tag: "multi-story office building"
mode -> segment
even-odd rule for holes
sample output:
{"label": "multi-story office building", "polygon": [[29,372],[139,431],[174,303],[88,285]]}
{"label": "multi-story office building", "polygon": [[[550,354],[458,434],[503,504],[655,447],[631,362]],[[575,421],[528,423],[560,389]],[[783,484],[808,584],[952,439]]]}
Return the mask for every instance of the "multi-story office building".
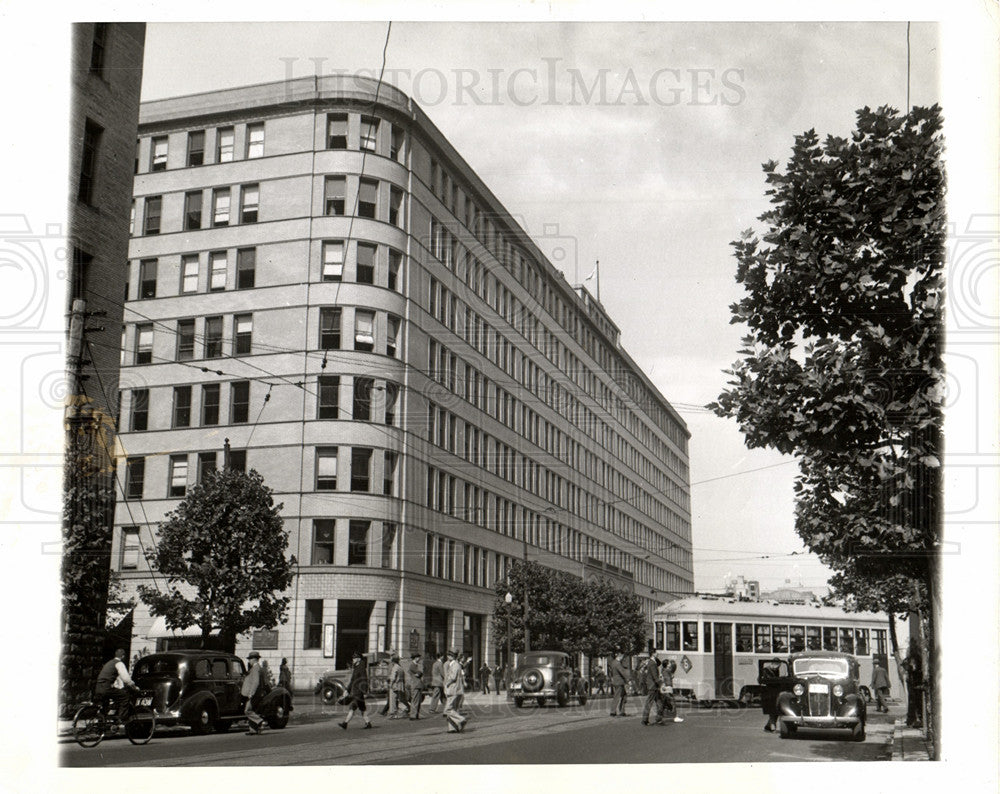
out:
{"label": "multi-story office building", "polygon": [[[607,576],[641,596],[648,619],[667,591],[692,591],[687,431],[684,423],[619,345],[618,328],[588,292],[570,286],[420,109],[392,87],[355,77],[327,76],[143,103],[123,353],[122,437],[127,501],[117,510],[119,567],[129,584],[150,580],[145,554],[155,542],[155,526],[204,473],[221,464],[225,438],[231,445],[231,465],[258,469],[281,503],[297,567],[287,625],[248,639],[294,661],[297,677],[346,665],[352,650],[464,648],[478,663],[497,658],[490,621],[496,584],[521,557],[584,577]],[[152,621],[140,605],[135,617],[136,635],[149,637]]]}
{"label": "multi-story office building", "polygon": [[66,270],[67,274],[68,358],[67,443],[71,463],[64,481],[66,492],[64,579],[63,648],[61,664],[62,698],[67,705],[76,702],[92,683],[103,654],[105,614],[113,532],[115,423],[119,373],[119,336],[123,313],[121,285],[126,276],[129,242],[128,223],[146,27],[140,23],[80,23],[73,26],[69,163],[70,167]]}

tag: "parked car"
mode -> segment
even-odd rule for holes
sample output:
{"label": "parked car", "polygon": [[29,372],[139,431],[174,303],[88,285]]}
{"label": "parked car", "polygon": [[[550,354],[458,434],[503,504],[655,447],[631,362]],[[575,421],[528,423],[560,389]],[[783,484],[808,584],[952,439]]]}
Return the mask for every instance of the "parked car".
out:
{"label": "parked car", "polygon": [[569,654],[557,651],[540,651],[527,653],[515,670],[507,691],[507,699],[521,708],[528,699],[535,700],[540,707],[553,698],[559,706],[567,705],[571,696],[575,696],[581,705],[586,705],[588,694],[587,680],[577,677],[570,664]]}
{"label": "parked car", "polygon": [[[347,693],[347,686],[351,673],[350,669],[342,670],[329,669],[323,672],[314,688],[314,693],[321,696],[325,704],[332,704],[342,699]],[[388,688],[389,673],[391,665],[390,654],[386,652],[373,652],[365,654],[369,685],[368,694],[375,695],[387,694]],[[429,674],[425,674],[425,680],[429,683]]]}
{"label": "parked car", "polygon": [[[132,677],[139,688],[153,692],[153,707],[157,725],[189,725],[195,733],[224,732],[235,723],[245,719],[240,689],[247,670],[244,660],[234,654],[208,650],[175,650],[145,656],[136,663]],[[290,692],[281,687],[273,687],[262,699],[257,711],[271,728],[285,728],[292,708]]]}
{"label": "parked car", "polygon": [[[826,651],[807,651],[789,656],[787,672],[779,668],[767,678],[765,690],[776,689],[775,708],[780,736],[784,739],[794,735],[799,727],[814,729],[849,729],[854,740],[863,741],[865,737],[866,704],[859,685],[859,662],[850,654]],[[766,693],[763,700],[769,699]]]}

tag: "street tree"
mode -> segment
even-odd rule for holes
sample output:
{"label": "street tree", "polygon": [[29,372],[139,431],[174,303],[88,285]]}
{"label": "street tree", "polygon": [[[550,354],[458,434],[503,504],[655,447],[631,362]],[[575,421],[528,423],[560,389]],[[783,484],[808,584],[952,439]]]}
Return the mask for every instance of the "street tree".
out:
{"label": "street tree", "polygon": [[245,473],[228,468],[209,474],[203,483],[195,487],[159,527],[159,537],[152,564],[166,580],[166,591],[157,586],[139,586],[140,598],[150,606],[152,615],[163,616],[170,630],[198,626],[204,643],[213,631],[218,629],[223,647],[232,651],[237,636],[254,628],[269,629],[284,622],[289,598],[280,595],[291,583],[295,558],[285,558],[289,535],[282,529],[281,504],[274,505],[272,493],[256,470]]}
{"label": "street tree", "polygon": [[732,321],[749,327],[727,387],[711,406],[718,415],[736,419],[749,447],[770,447],[799,458],[800,473],[796,480],[796,530],[808,547],[835,570],[849,571],[840,584],[858,598],[880,593],[875,584],[895,575],[922,583],[931,601],[929,637],[936,644],[935,615],[939,614],[938,560],[941,525],[940,465],[943,382],[943,325],[944,179],[940,109],[936,106],[901,114],[892,108],[861,109],[851,138],[827,137],[822,143],[814,129],[797,136],[785,170],[774,161],[763,164],[771,207],[758,218],[768,227],[761,237],[749,229],[734,244],[738,281],[747,295],[731,307]]}

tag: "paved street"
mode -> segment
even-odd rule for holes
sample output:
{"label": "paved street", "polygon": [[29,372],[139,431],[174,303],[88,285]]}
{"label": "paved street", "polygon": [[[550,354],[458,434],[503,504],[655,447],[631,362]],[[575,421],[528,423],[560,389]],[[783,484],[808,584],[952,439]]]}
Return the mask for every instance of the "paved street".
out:
{"label": "paved street", "polygon": [[380,764],[438,764],[649,763],[847,761],[889,760],[893,715],[871,714],[867,739],[862,744],[849,741],[846,733],[804,732],[789,741],[763,731],[764,718],[758,709],[684,709],[685,723],[643,727],[639,721],[641,698],[632,698],[627,718],[609,718],[606,700],[591,701],[586,707],[513,709],[492,698],[469,705],[470,724],[462,735],[447,734],[445,721],[438,714],[414,722],[373,717],[376,728],[366,731],[356,718],[345,732],[336,725],[343,711],[304,704],[286,729],[252,737],[234,729],[228,734],[196,737],[183,730],[160,730],[149,745],[136,747],[116,737],[89,751],[63,739],[61,764],[68,766],[202,766]]}

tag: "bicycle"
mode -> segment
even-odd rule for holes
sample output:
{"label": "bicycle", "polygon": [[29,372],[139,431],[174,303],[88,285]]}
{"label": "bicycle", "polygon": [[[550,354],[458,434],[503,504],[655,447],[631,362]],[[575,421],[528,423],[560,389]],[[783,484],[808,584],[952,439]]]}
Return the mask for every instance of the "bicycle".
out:
{"label": "bicycle", "polygon": [[141,691],[132,697],[131,715],[124,723],[116,712],[109,712],[104,703],[87,702],[80,706],[73,719],[73,734],[77,743],[86,748],[95,747],[107,736],[116,734],[122,729],[133,745],[143,745],[149,742],[155,730],[155,715],[151,707],[152,701],[152,691]]}

